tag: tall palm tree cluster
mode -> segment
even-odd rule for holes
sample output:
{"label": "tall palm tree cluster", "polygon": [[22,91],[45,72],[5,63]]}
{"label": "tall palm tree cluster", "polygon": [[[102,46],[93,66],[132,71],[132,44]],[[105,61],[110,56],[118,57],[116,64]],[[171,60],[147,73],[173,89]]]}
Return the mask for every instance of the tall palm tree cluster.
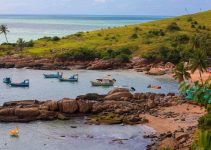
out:
{"label": "tall palm tree cluster", "polygon": [[0,34],[4,34],[6,41],[8,44],[7,34],[9,31],[7,25],[2,24],[1,26],[0,24]]}
{"label": "tall palm tree cluster", "polygon": [[189,60],[188,64],[186,66],[184,62],[179,63],[175,68],[173,72],[174,72],[174,78],[178,80],[180,83],[191,78],[190,74],[188,71],[190,70],[192,74],[193,73],[197,71],[198,71],[200,76],[200,80],[203,86],[203,82],[204,82],[202,77],[202,73],[206,72],[208,65],[208,58],[207,54],[209,50],[206,42],[207,39],[204,37],[194,36],[191,41],[193,55],[192,56]]}

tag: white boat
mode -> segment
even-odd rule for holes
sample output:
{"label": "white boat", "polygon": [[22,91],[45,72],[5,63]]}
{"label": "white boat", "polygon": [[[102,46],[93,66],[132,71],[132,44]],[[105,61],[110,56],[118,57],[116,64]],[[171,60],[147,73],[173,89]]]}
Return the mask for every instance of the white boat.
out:
{"label": "white boat", "polygon": [[96,79],[95,81],[91,81],[92,86],[113,86],[116,81],[115,79],[112,79],[110,75],[106,77],[101,79]]}
{"label": "white boat", "polygon": [[126,85],[122,85],[124,86],[116,86],[113,88],[118,89],[126,89],[132,92],[135,92],[136,90],[134,87]]}

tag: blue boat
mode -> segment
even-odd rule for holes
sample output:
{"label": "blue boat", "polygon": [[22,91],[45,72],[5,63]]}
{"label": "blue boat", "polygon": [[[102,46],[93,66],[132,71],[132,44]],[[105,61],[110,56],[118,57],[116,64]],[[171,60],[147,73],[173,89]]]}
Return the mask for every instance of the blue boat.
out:
{"label": "blue boat", "polygon": [[62,82],[78,82],[78,74],[76,74],[68,78],[64,78],[62,77],[58,79]]}
{"label": "blue boat", "polygon": [[3,79],[3,83],[10,84],[11,82],[11,78],[9,77],[7,77]]}
{"label": "blue boat", "polygon": [[12,87],[29,87],[29,80],[27,79],[25,80],[24,81],[19,83],[15,83],[11,82],[9,85]]}
{"label": "blue boat", "polygon": [[57,79],[62,78],[62,73],[57,72],[56,74],[43,74],[45,78],[59,78]]}

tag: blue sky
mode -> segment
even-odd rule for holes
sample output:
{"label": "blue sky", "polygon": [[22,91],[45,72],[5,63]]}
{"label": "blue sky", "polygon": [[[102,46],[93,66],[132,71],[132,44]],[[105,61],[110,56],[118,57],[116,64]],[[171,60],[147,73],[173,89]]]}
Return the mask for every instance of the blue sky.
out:
{"label": "blue sky", "polygon": [[199,12],[201,8],[201,10],[207,10],[211,9],[211,0],[1,0],[0,10],[0,14],[85,14],[108,15],[163,15],[172,16],[185,14],[188,13],[184,10],[187,8],[188,12],[191,13]]}

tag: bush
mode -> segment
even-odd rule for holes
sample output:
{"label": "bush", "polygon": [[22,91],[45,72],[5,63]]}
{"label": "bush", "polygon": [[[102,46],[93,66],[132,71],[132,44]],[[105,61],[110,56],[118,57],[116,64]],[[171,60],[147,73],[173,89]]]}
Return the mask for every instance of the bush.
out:
{"label": "bush", "polygon": [[174,22],[170,23],[167,27],[167,30],[172,31],[179,31],[180,29],[180,28],[177,24],[176,22]]}
{"label": "bush", "polygon": [[61,39],[59,37],[55,36],[50,39],[53,41],[59,41]]}
{"label": "bush", "polygon": [[33,40],[28,41],[30,42],[25,42],[25,47],[33,47],[34,45],[34,44]]}
{"label": "bush", "polygon": [[125,63],[129,62],[130,58],[129,60],[129,55],[123,54],[121,54],[116,57],[120,62]]}
{"label": "bush", "polygon": [[94,59],[99,57],[99,54],[94,51],[96,50],[92,50],[87,48],[81,48],[76,50],[75,50],[62,53],[56,55],[56,57],[57,57],[62,60],[79,60],[81,61],[94,60]]}
{"label": "bush", "polygon": [[210,129],[211,131],[211,113],[209,113],[205,115],[199,119],[199,127],[204,130]]}
{"label": "bush", "polygon": [[163,30],[161,29],[159,30],[150,30],[148,33],[148,35],[153,36],[164,36],[165,34]]}
{"label": "bush", "polygon": [[195,25],[193,24],[192,23],[191,28],[195,28]]}
{"label": "bush", "polygon": [[180,34],[182,35],[178,35],[175,37],[175,41],[180,44],[184,44],[188,43],[190,39],[188,35],[184,34]]}
{"label": "bush", "polygon": [[139,36],[135,33],[133,33],[130,38],[133,39],[137,39],[138,37]]}

